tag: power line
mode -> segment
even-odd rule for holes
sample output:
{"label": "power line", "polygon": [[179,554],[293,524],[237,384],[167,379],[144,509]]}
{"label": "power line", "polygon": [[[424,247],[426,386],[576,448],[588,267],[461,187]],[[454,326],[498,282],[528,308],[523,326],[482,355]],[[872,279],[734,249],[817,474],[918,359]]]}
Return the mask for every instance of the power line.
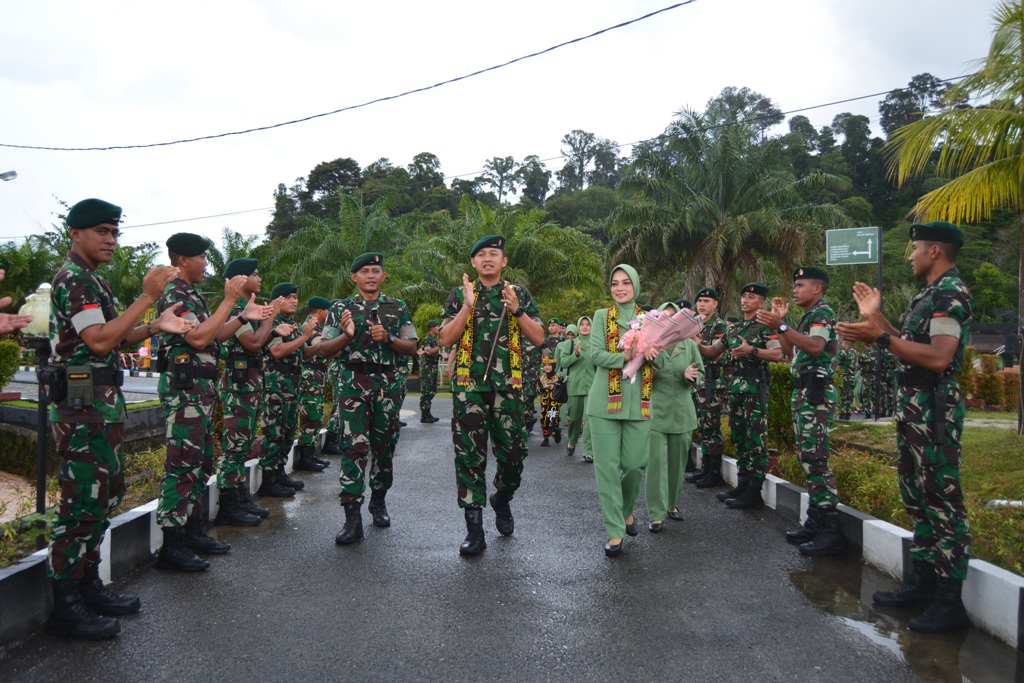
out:
{"label": "power line", "polygon": [[394,95],[382,97],[359,104],[347,106],[331,111],[275,124],[243,130],[165,142],[133,145],[118,145],[102,147],[51,147],[0,143],[0,147],[50,151],[103,151],[160,147],[240,135],[283,127],[366,107],[383,102],[438,88],[506,67],[522,61],[546,54],[566,46],[585,41],[611,31],[629,26],[663,13],[692,3],[697,0],[685,0],[638,17],[594,32],[588,35],[566,41],[537,52],[532,53],[492,66],[430,85],[410,90]]}

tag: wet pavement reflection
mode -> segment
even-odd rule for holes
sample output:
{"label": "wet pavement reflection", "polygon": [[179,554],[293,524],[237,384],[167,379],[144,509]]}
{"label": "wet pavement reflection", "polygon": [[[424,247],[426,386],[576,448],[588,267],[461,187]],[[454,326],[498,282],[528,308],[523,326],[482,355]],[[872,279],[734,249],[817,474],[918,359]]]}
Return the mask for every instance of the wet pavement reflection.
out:
{"label": "wet pavement reflection", "polygon": [[878,608],[872,605],[871,595],[878,590],[890,590],[899,586],[895,580],[865,564],[858,558],[843,560],[823,558],[815,562],[812,571],[790,571],[790,579],[795,587],[816,606],[906,663],[926,683],[966,682],[979,683],[1005,683],[1024,680],[1024,652],[1017,651],[980,629],[973,627],[961,632],[938,635],[922,635],[910,630],[907,623],[921,611],[913,609]]}

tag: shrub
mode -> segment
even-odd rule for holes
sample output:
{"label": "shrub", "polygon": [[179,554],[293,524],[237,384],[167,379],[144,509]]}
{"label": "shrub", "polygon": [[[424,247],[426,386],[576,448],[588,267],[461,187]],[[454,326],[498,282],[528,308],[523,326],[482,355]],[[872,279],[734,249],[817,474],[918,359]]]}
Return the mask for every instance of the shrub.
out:
{"label": "shrub", "polygon": [[967,346],[964,351],[963,361],[961,370],[958,374],[959,383],[963,392],[966,397],[974,398],[974,380],[975,374],[973,365],[974,361],[974,350],[972,346]]}
{"label": "shrub", "polygon": [[4,387],[12,381],[16,373],[21,362],[21,346],[16,342],[10,339],[6,339],[0,342],[0,388]]}
{"label": "shrub", "polygon": [[975,376],[974,387],[974,397],[985,401],[988,406],[997,406],[1002,404],[1003,400],[1002,384],[996,370],[999,357],[989,354],[981,354],[979,358],[982,366],[981,372]]}
{"label": "shrub", "polygon": [[1001,379],[1002,391],[1002,404],[1007,411],[1013,412],[1017,412],[1020,402],[1020,375],[1018,370],[1014,369],[1006,369],[998,373]]}
{"label": "shrub", "polygon": [[792,378],[789,365],[784,363],[770,363],[771,376],[768,401],[768,418],[767,430],[769,446],[780,449],[792,449],[795,444],[793,429],[791,401],[792,397]]}

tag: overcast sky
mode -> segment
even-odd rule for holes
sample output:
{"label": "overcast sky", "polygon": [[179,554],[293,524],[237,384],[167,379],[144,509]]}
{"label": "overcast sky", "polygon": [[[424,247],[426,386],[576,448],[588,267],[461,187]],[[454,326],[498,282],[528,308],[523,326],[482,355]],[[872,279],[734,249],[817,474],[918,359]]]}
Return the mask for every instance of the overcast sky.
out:
{"label": "overcast sky", "polygon": [[[244,234],[264,234],[277,183],[290,184],[322,161],[351,156],[364,167],[382,156],[403,167],[420,151],[437,154],[445,175],[476,175],[490,156],[559,156],[562,136],[577,127],[624,144],[658,135],[682,107],[700,108],[726,86],[751,87],[788,111],[905,86],[911,77],[924,71],[945,79],[966,73],[968,63],[984,56],[989,41],[993,0],[698,0],[655,17],[502,69],[430,91],[268,131],[169,146],[111,151],[42,151],[0,147],[0,171],[16,170],[18,179],[0,184],[0,240],[43,232],[56,220],[57,201],[99,197],[125,207],[125,244],[164,240],[176,231],[197,232],[218,240],[225,226]],[[168,2],[7,2],[0,31],[0,144],[54,147],[100,147],[159,143],[253,128],[318,114],[446,80],[538,51],[674,4],[671,0],[470,0],[349,2],[228,0]],[[804,112],[818,128],[844,110],[867,115],[880,136],[876,98]],[[150,224],[245,211],[236,215],[146,226]],[[553,172],[563,165],[558,159],[546,163]]]}

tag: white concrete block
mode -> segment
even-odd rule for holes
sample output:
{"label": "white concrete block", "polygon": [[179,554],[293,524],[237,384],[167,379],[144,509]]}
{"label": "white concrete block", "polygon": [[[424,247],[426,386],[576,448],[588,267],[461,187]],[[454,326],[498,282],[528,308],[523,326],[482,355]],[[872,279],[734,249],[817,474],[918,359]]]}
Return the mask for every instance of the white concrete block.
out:
{"label": "white concrete block", "polygon": [[971,559],[967,579],[963,587],[962,595],[964,603],[972,622],[1006,642],[1013,644],[1018,641],[1018,633],[1021,596],[1024,589],[1024,578],[984,561]]}
{"label": "white concrete block", "polygon": [[157,552],[162,545],[163,538],[161,530],[156,520],[156,511],[158,503],[158,498],[136,508],[136,510],[149,513],[150,525],[150,552]]}
{"label": "white concrete block", "polygon": [[903,550],[903,538],[912,538],[912,533],[893,524],[879,520],[865,521],[862,527],[863,533],[863,546],[862,550],[863,560],[868,563],[898,579],[902,580]]}
{"label": "white concrete block", "polygon": [[724,479],[734,487],[735,487],[738,482],[738,476],[737,461],[733,458],[723,457],[721,469],[721,473]]}
{"label": "white concrete block", "polygon": [[99,576],[104,583],[109,583],[111,580],[111,564],[109,560],[111,551],[111,533],[108,531],[104,536],[99,549],[100,556],[99,571]]}
{"label": "white concrete block", "polygon": [[786,481],[771,474],[767,474],[765,485],[763,486],[762,495],[765,501],[766,506],[773,509],[777,509],[777,487],[779,484],[786,483]]}

